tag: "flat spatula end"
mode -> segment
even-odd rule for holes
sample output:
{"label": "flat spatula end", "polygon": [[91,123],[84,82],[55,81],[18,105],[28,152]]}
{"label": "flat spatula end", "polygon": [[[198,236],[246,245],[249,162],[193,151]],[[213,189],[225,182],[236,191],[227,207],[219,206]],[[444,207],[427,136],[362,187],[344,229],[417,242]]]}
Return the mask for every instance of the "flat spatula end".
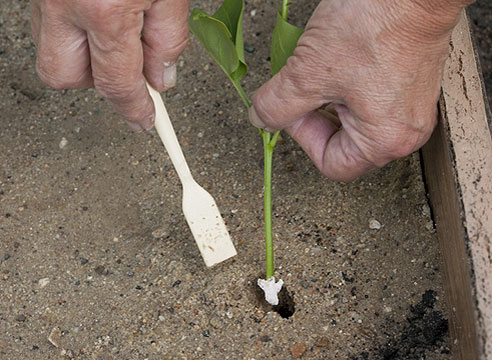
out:
{"label": "flat spatula end", "polygon": [[207,267],[212,267],[238,254],[237,253],[221,215],[219,210],[212,196],[208,192],[195,182],[184,185],[183,204],[183,212],[202,256]]}

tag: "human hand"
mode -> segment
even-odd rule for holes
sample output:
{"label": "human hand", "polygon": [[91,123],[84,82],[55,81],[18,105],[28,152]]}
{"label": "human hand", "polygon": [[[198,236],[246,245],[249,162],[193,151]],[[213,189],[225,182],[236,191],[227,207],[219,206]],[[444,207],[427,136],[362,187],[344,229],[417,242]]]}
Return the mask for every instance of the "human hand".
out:
{"label": "human hand", "polygon": [[[269,130],[283,129],[299,143],[323,174],[332,179],[348,181],[418,149],[428,140],[437,121],[437,108],[443,65],[448,54],[450,37],[463,5],[457,0],[420,1],[416,0],[323,0],[310,19],[294,53],[282,70],[255,93],[249,119],[255,126]],[[319,109],[331,103],[339,117],[322,115]]]}
{"label": "human hand", "polygon": [[37,48],[36,69],[41,80],[55,89],[95,87],[98,92],[112,102],[118,112],[125,116],[130,127],[136,131],[152,128],[154,121],[154,106],[145,84],[146,78],[156,90],[164,91],[175,86],[176,78],[176,60],[188,42],[187,20],[189,0],[31,0],[32,16],[32,35]]}

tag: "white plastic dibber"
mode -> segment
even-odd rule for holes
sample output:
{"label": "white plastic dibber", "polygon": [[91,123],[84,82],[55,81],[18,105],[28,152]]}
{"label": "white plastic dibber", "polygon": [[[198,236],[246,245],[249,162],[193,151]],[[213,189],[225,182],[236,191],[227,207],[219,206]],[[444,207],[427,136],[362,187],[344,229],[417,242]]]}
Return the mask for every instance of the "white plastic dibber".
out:
{"label": "white plastic dibber", "polygon": [[183,188],[183,212],[202,256],[207,267],[211,267],[236,255],[236,250],[231,240],[223,219],[213,197],[194,180],[187,164],[160,94],[147,83],[147,87],[154,103],[156,116],[155,121],[155,127],[167,151],[181,181]]}

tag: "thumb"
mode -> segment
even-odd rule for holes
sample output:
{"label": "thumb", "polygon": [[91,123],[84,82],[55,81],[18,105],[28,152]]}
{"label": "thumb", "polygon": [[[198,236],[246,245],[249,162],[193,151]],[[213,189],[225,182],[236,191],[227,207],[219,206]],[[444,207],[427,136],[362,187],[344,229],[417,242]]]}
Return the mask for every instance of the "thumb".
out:
{"label": "thumb", "polygon": [[160,91],[164,91],[174,87],[176,83],[176,62],[179,56],[186,46],[188,41],[188,16],[189,0],[156,0],[152,5],[150,9],[145,12],[144,26],[142,32],[142,36],[144,55],[144,73],[146,78],[154,88]]}
{"label": "thumb", "polygon": [[[294,54],[289,59],[284,67],[255,93],[249,114],[250,122],[255,126],[259,128],[265,128],[269,130],[278,130],[291,126],[304,116],[309,113],[325,105],[329,100],[324,96],[323,85],[318,76],[309,65],[310,61],[306,61],[302,56]],[[299,46],[296,52],[299,52]]]}

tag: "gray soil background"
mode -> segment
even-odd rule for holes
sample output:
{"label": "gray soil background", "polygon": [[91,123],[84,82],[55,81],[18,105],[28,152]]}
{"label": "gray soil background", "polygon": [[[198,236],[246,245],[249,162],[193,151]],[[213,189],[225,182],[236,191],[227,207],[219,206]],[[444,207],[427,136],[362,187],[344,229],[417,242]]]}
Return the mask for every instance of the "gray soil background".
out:
{"label": "gray soil background", "polygon": [[[276,149],[274,163],[274,234],[277,275],[283,279],[295,302],[295,314],[285,319],[259,299],[254,283],[264,270],[262,215],[262,148],[260,135],[248,123],[242,104],[223,74],[193,39],[180,61],[178,86],[164,96],[187,160],[198,182],[213,194],[225,218],[239,255],[233,260],[212,269],[206,269],[181,212],[181,186],[170,161],[154,130],[141,134],[131,133],[105,100],[92,90],[54,91],[41,84],[34,72],[35,50],[30,38],[28,0],[0,2],[0,359],[292,359],[450,359],[438,250],[417,153],[347,185],[325,180],[295,143],[286,136]],[[274,1],[248,1],[244,20],[247,61],[251,70],[244,82],[248,94],[269,78],[268,45],[275,15]],[[318,1],[293,2],[293,21],[302,26]],[[211,12],[219,3],[211,0],[191,3]]]}

